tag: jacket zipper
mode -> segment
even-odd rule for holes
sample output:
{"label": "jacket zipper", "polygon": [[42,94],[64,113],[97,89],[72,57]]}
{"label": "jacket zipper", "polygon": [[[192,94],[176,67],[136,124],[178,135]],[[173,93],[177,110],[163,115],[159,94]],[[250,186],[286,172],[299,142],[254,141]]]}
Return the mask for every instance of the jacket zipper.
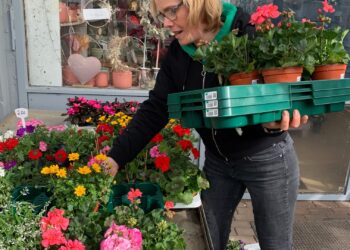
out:
{"label": "jacket zipper", "polygon": [[224,158],[227,163],[229,160],[222,152],[219,147],[215,138],[215,136],[217,132],[213,127],[212,130],[212,138],[215,144],[216,148],[218,152],[221,156],[222,157]]}

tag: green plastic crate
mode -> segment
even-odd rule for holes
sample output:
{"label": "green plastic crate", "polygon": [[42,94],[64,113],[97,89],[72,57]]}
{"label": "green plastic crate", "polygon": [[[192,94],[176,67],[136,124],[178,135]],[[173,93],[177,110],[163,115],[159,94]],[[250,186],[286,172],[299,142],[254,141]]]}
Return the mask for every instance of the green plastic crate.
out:
{"label": "green plastic crate", "polygon": [[130,201],[128,200],[127,195],[131,188],[138,189],[142,192],[141,203],[139,207],[143,209],[146,214],[154,209],[160,208],[163,209],[164,207],[163,197],[158,184],[147,182],[142,182],[138,183],[123,183],[113,186],[112,189],[107,207],[108,212],[112,212],[116,206],[126,205],[130,205]]}
{"label": "green plastic crate", "polygon": [[202,89],[177,93],[169,95],[168,100],[168,109],[170,117],[180,119],[182,126],[194,128],[231,128],[281,120],[281,115],[283,110],[291,110],[298,109],[303,116],[304,114],[311,115],[341,111],[344,109],[345,101],[350,100],[350,79],[341,79],[343,80],[306,81],[293,83],[259,84],[255,85],[233,86],[226,86],[207,89]]}

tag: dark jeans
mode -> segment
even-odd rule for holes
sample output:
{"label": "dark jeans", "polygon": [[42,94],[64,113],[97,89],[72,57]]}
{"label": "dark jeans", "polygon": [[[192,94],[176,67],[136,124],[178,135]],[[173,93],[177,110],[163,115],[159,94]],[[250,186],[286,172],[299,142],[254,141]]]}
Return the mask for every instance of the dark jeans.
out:
{"label": "dark jeans", "polygon": [[299,183],[299,171],[298,160],[293,145],[293,141],[289,135],[285,139],[260,152],[247,156],[240,160],[234,160],[226,162],[207,151],[205,160],[204,171],[210,183],[210,188],[202,192],[202,201],[213,245],[215,250],[223,250],[228,242],[232,220],[234,212],[244,193],[247,188],[251,196],[252,203],[256,228],[260,246],[262,250],[288,250],[292,249],[292,229],[294,213],[294,209],[298,191]]}

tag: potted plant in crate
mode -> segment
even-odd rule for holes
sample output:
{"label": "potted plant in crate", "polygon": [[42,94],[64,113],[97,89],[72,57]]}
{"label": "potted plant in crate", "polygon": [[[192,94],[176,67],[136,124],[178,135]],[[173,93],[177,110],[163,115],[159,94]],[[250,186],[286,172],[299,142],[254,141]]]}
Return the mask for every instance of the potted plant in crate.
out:
{"label": "potted plant in crate", "polygon": [[346,68],[350,58],[349,55],[345,49],[343,43],[344,39],[350,30],[348,29],[343,30],[340,26],[330,27],[331,23],[331,18],[326,14],[331,14],[335,12],[335,10],[333,6],[329,4],[327,0],[322,1],[323,8],[318,10],[319,13],[318,20],[320,22],[320,26],[317,26],[316,23],[311,23],[315,26],[316,38],[316,45],[313,50],[314,55],[316,60],[315,70],[311,78],[315,80],[330,79],[337,79],[344,78]]}
{"label": "potted plant in crate", "polygon": [[223,80],[222,77],[229,80],[232,85],[250,84],[259,82],[259,73],[256,67],[256,61],[253,56],[253,42],[248,37],[248,35],[238,36],[238,30],[234,30],[227,35],[219,42],[215,41],[209,44],[204,44],[197,49],[195,55],[195,59],[203,62],[205,71],[209,72],[213,72],[219,75],[219,78],[222,84]]}
{"label": "potted plant in crate", "polygon": [[[251,15],[250,23],[256,25],[256,36],[254,40],[255,46],[257,50],[253,57],[257,60],[258,67],[263,69],[262,72],[265,83],[278,82],[291,82],[300,81],[303,69],[311,73],[314,69],[315,60],[312,53],[312,49],[316,44],[314,28],[310,23],[298,21],[294,18],[295,13],[291,10],[280,12],[277,5],[267,4],[257,8],[256,12]],[[282,20],[276,26],[271,20],[281,16]]]}

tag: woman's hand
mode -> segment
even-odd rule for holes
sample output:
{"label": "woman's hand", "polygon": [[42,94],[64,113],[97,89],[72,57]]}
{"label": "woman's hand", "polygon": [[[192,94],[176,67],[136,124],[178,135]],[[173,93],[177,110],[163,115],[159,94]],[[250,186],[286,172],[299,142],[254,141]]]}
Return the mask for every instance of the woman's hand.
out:
{"label": "woman's hand", "polygon": [[289,112],[285,110],[285,111],[282,112],[282,118],[280,122],[274,122],[266,123],[262,124],[263,127],[269,129],[274,129],[287,130],[291,127],[292,128],[298,128],[300,125],[305,124],[306,124],[308,120],[308,116],[306,115],[305,115],[301,117],[300,113],[298,110],[294,110],[293,113],[293,117],[291,121]]}
{"label": "woman's hand", "polygon": [[114,177],[117,173],[119,169],[119,165],[117,164],[113,158],[108,157],[105,161],[103,165],[104,171],[110,175]]}

